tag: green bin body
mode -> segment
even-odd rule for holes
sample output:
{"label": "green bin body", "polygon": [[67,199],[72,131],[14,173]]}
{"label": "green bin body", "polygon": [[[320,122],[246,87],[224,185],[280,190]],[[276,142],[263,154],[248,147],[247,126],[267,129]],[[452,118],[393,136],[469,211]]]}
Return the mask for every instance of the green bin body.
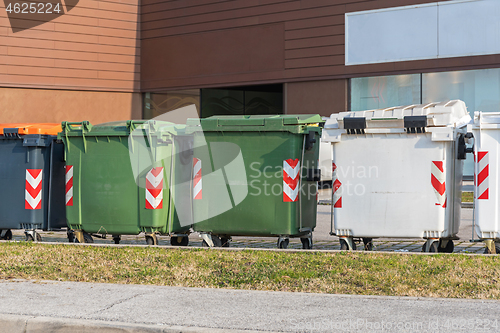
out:
{"label": "green bin body", "polygon": [[[317,199],[317,182],[319,178],[319,168],[318,164],[321,129],[317,124],[322,122],[320,115],[283,115],[279,116],[217,116],[199,120],[188,120],[187,133],[194,133],[193,228],[196,232],[230,236],[280,236],[299,237],[311,233],[316,225]],[[293,182],[305,191],[296,191],[296,196],[284,197],[285,180]],[[292,180],[284,178],[285,162],[297,171],[298,176]],[[201,167],[201,177],[196,177],[198,162]]]}
{"label": "green bin body", "polygon": [[[152,126],[144,121],[127,121],[93,126],[87,122],[77,123],[62,123],[63,131],[59,136],[64,141],[67,172],[72,168],[72,199],[67,199],[66,213],[69,228],[76,230],[82,230],[88,233],[120,235],[134,235],[144,232],[167,234],[176,233],[184,233],[189,230],[190,225],[180,226],[173,202],[177,193],[169,189],[172,182],[177,182],[171,176],[176,169],[189,169],[192,162],[192,155],[182,158],[176,155],[177,142],[191,140],[183,134],[184,125],[168,124],[164,127]],[[190,171],[189,174],[176,173],[178,178],[185,176],[189,182],[191,175]],[[130,152],[135,155],[132,159]]]}

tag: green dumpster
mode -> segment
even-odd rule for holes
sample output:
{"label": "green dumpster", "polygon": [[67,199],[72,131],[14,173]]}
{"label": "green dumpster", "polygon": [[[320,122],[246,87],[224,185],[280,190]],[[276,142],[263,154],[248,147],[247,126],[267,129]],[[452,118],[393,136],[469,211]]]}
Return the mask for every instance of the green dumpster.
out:
{"label": "green dumpster", "polygon": [[300,237],[304,248],[312,248],[312,233],[316,225],[317,197],[317,183],[320,179],[320,172],[318,164],[321,129],[318,125],[323,122],[319,115],[280,115],[278,116],[216,116],[204,119],[188,119],[186,132],[194,134],[193,171],[193,229],[201,234],[204,246],[228,246],[231,236],[265,236],[278,237],[278,248],[287,248],[290,237]]}
{"label": "green dumpster", "polygon": [[[192,159],[192,137],[184,133],[185,126],[151,121],[128,121],[101,124],[93,126],[88,122],[74,123],[62,122],[62,132],[58,135],[65,145],[66,175],[66,211],[68,227],[72,229],[78,242],[93,242],[92,234],[99,237],[112,235],[115,243],[119,243],[121,235],[136,235],[145,231],[147,244],[157,245],[157,234],[169,234],[173,245],[187,245],[191,215],[185,213],[181,220],[175,206],[176,201],[180,205],[190,197],[190,187],[182,183],[190,184]],[[182,188],[188,188],[187,192],[182,193]]]}

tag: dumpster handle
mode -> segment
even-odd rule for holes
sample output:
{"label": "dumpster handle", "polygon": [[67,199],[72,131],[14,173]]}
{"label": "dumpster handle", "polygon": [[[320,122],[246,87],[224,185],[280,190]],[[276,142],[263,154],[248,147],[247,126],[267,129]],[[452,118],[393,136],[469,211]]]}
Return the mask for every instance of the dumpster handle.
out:
{"label": "dumpster handle", "polygon": [[70,129],[68,130],[72,130],[76,129],[72,126],[79,126],[82,128],[82,132],[85,128],[85,130],[90,131],[90,130],[92,127],[92,126],[89,121],[75,122],[69,122],[65,121],[63,122],[62,123],[62,127],[65,132],[67,132],[66,128]]}
{"label": "dumpster handle", "polygon": [[306,142],[306,135],[303,135],[303,143],[301,161],[300,163],[302,164],[299,168],[299,195],[298,193],[299,199],[299,218],[300,222],[299,226],[299,230],[301,230],[303,225],[302,216],[302,200],[301,196],[302,184],[302,173],[304,162],[304,157]]}
{"label": "dumpster handle", "polygon": [[[47,217],[47,230],[51,230],[50,223],[51,225],[52,212],[51,207],[52,197],[51,193],[52,187],[51,181],[49,181],[48,184],[48,197],[47,202],[48,200]],[[51,145],[49,163],[50,163],[49,168],[49,178],[50,180],[54,179],[53,177],[53,173],[54,169],[53,162],[54,148],[55,142],[53,141]]]}
{"label": "dumpster handle", "polygon": [[[173,196],[175,192],[172,187],[173,178],[173,172],[174,164],[173,166],[174,152],[174,146],[173,144],[171,149],[170,170],[170,179],[168,180],[169,200],[169,214],[167,224],[168,228],[167,229],[168,234],[171,234],[173,230],[173,223],[174,215],[173,208],[175,208],[175,201],[173,197]],[[162,164],[164,167],[164,162],[162,159]]]}
{"label": "dumpster handle", "polygon": [[[475,206],[476,200],[475,195],[476,197],[476,189],[477,191],[476,184],[476,177],[474,174],[474,179],[473,184],[474,188],[473,195],[473,210],[472,223],[473,221],[471,233],[472,234],[471,241],[474,242],[475,240],[475,235],[474,237],[476,223],[475,218],[476,207]],[[475,137],[472,135],[470,135],[470,137],[468,132],[466,135],[466,138],[472,138],[473,142],[472,143],[472,152],[474,155],[475,141]],[[474,168],[476,168],[476,165],[474,165]]]}
{"label": "dumpster handle", "polygon": [[[84,152],[87,152],[87,146],[84,133],[85,133],[85,131],[89,132],[92,128],[92,124],[88,121],[76,122],[71,122],[63,121],[61,125],[66,137],[66,142],[68,142],[68,136],[67,138],[68,128],[69,130],[70,131],[75,129],[75,128],[71,126],[81,126],[83,144],[84,148]],[[69,150],[69,143],[68,145],[68,152]]]}
{"label": "dumpster handle", "polygon": [[334,188],[333,173],[332,175],[332,180],[331,197],[331,217],[330,222],[331,226],[330,235],[332,235],[334,234],[333,229],[333,225],[334,207]]}

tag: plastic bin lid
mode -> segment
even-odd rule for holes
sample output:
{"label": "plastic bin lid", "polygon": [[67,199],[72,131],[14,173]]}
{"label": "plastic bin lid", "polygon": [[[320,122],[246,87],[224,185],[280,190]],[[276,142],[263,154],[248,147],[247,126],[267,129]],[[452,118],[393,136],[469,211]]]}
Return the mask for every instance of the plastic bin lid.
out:
{"label": "plastic bin lid", "polygon": [[92,125],[89,121],[77,122],[62,122],[62,130],[66,136],[79,136],[83,135],[110,136],[124,136],[129,134],[138,126],[139,126],[145,122],[145,120],[130,120],[126,121],[119,121],[103,123],[96,125]]}
{"label": "plastic bin lid", "polygon": [[226,128],[228,129],[237,127],[256,126],[255,130],[259,130],[264,131],[268,130],[279,131],[279,130],[288,131],[287,126],[308,125],[318,126],[316,125],[325,121],[320,117],[322,116],[311,114],[299,114],[297,115],[259,115],[237,116],[214,116],[202,119],[188,119],[187,124],[189,126],[194,126],[201,125],[204,131],[208,131],[213,130],[222,131]]}
{"label": "plastic bin lid", "polygon": [[136,120],[128,120],[126,121],[119,121],[102,123],[97,125],[92,125],[87,121],[74,123],[64,122],[62,124],[62,129],[64,135],[71,136],[127,136],[134,132],[134,136],[136,134],[143,135],[142,131],[135,131],[148,128],[151,131],[148,133],[164,133],[168,132],[172,134],[182,134],[185,125],[179,125],[168,122],[160,121]]}
{"label": "plastic bin lid", "polygon": [[474,116],[474,122],[473,127],[486,127],[484,126],[490,124],[494,124],[496,125],[500,124],[500,112],[487,112],[475,111]]}
{"label": "plastic bin lid", "polygon": [[17,134],[22,135],[34,134],[51,135],[57,135],[62,130],[60,124],[56,123],[11,123],[7,124],[0,124],[0,135],[4,135],[4,129],[18,128]]}
{"label": "plastic bin lid", "polygon": [[341,122],[346,118],[366,118],[367,127],[399,127],[403,125],[403,121],[405,117],[418,116],[426,116],[426,127],[439,126],[450,126],[461,127],[469,123],[471,119],[467,111],[465,103],[460,100],[452,100],[447,102],[433,103],[417,105],[400,106],[383,109],[360,111],[342,112],[338,114],[332,114],[325,124],[325,129],[330,128],[338,128],[337,122]]}

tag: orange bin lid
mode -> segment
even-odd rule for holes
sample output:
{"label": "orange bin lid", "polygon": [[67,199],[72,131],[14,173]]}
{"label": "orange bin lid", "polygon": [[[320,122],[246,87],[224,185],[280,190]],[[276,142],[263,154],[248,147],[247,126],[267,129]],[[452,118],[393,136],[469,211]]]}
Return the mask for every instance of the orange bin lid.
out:
{"label": "orange bin lid", "polygon": [[4,128],[17,128],[20,135],[35,134],[56,135],[63,130],[60,123],[15,123],[1,124],[0,122],[0,135],[4,135]]}

